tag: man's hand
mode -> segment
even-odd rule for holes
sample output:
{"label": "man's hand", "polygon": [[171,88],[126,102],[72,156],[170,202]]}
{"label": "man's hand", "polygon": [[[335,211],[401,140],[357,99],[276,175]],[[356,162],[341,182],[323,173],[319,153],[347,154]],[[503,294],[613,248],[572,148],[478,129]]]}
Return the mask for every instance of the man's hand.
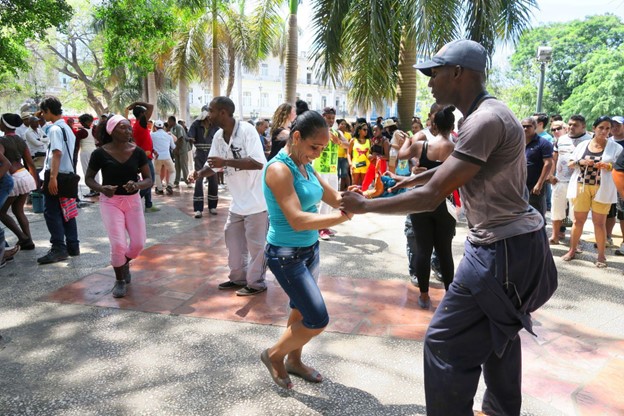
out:
{"label": "man's hand", "polygon": [[411,170],[412,173],[416,175],[423,172],[427,170],[427,168],[426,167],[414,166]]}
{"label": "man's hand", "polygon": [[58,189],[57,178],[51,176],[49,180],[48,187],[48,192],[52,195],[57,195],[58,191]]}
{"label": "man's hand", "polygon": [[359,214],[366,213],[366,207],[368,200],[364,196],[356,192],[348,191],[342,193],[342,198],[340,208],[342,210],[352,214]]}
{"label": "man's hand", "polygon": [[393,179],[397,180],[396,181],[395,185],[389,188],[388,187],[388,191],[394,193],[401,189],[407,188],[411,186],[409,183],[410,177],[402,177],[395,175],[394,175]]}
{"label": "man's hand", "polygon": [[542,184],[538,182],[534,187],[532,190],[532,194],[537,195],[539,195],[541,192],[543,184]]}
{"label": "man's hand", "polygon": [[207,160],[208,164],[210,168],[222,168],[226,166],[226,159],[219,157],[209,157]]}
{"label": "man's hand", "polygon": [[199,177],[199,172],[194,170],[188,176],[187,181],[190,182],[195,182]]}
{"label": "man's hand", "polygon": [[556,176],[552,175],[554,176],[551,176],[549,180],[552,185],[556,185],[559,181],[556,177]]}

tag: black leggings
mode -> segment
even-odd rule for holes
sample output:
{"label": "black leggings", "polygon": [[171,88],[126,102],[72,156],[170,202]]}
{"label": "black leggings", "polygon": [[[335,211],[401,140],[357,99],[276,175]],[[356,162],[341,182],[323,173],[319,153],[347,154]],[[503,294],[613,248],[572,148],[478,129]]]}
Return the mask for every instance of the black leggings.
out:
{"label": "black leggings", "polygon": [[440,263],[440,269],[446,290],[454,278],[454,264],[452,252],[452,240],[455,234],[455,228],[456,222],[447,209],[445,200],[432,212],[414,214],[410,214],[414,235],[415,246],[412,255],[414,256],[415,272],[418,282],[420,291],[426,293],[429,289],[429,284],[431,269],[431,257],[434,247]]}

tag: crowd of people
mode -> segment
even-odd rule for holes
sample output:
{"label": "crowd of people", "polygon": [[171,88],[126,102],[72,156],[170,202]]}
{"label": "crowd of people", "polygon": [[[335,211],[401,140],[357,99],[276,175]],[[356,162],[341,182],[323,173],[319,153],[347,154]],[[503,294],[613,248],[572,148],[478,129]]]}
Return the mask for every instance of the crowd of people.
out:
{"label": "crowd of people", "polygon": [[[234,118],[235,105],[228,97],[215,97],[188,128],[172,115],[165,121],[152,119],[154,107],[151,103],[135,102],[125,107],[123,114],[81,115],[75,128],[62,115],[62,103],[53,96],[44,97],[36,113],[3,114],[0,120],[0,220],[18,239],[10,248],[0,232],[2,267],[21,250],[35,250],[24,206],[31,191],[44,191],[44,218],[50,234],[50,250],[36,261],[42,265],[81,255],[77,223],[79,195],[68,193],[65,180],[75,173],[79,159],[89,193],[81,197],[97,200],[110,244],[110,261],[115,273],[113,297],[124,297],[131,282],[130,262],[140,255],[146,240],[145,213],[158,212],[151,195],[172,195],[182,182],[193,189],[193,217],[202,218],[205,204],[210,215],[217,215],[219,185],[225,183],[232,198],[224,230],[229,270],[228,279],[218,284],[219,290],[233,290],[239,296],[255,296],[265,291],[267,266],[290,299],[291,310],[284,335],[259,355],[276,385],[292,389],[291,374],[315,383],[324,380],[320,372],[302,363],[302,348],[328,326],[329,315],[319,287],[319,240],[332,240],[332,227],[367,212],[406,215],[407,267],[413,284],[419,287],[418,307],[430,310],[429,284],[432,265],[436,264],[446,293],[433,318],[425,342],[425,386],[428,415],[467,414],[482,368],[488,385],[482,409],[489,414],[520,414],[520,343],[517,333],[523,328],[531,332],[530,313],[547,301],[557,287],[557,275],[549,246],[562,243],[570,226],[569,249],[562,259],[569,262],[578,256],[583,226],[591,211],[598,254],[595,266],[607,267],[606,248],[613,244],[612,231],[617,218],[624,232],[624,204],[611,173],[624,170],[624,118],[603,116],[594,121],[592,133],[587,132],[585,117],[575,114],[567,119],[538,113],[519,121],[508,108],[485,91],[486,50],[472,41],[454,41],[444,47],[433,60],[415,66],[427,76],[436,101],[425,122],[414,116],[409,132],[400,130],[396,118],[337,120],[335,108],[325,107],[321,113],[310,111],[304,101],[279,105],[272,120],[244,121]],[[468,220],[469,234],[462,263],[455,269],[452,246],[460,205]],[[547,211],[551,211],[552,235],[546,236]],[[456,125],[456,110],[464,114]],[[624,255],[624,243],[614,254]]]}

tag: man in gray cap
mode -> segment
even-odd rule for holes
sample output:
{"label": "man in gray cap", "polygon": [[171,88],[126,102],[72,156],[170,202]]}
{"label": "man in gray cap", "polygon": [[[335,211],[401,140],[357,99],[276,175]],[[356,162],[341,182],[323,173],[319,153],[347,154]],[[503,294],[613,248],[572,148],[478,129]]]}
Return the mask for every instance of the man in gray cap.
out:
{"label": "man in gray cap", "polygon": [[482,370],[487,387],[482,404],[483,413],[491,415],[519,415],[521,407],[521,345],[518,333],[523,327],[531,332],[530,314],[548,300],[557,287],[557,274],[541,215],[529,205],[526,183],[525,139],[521,125],[506,105],[490,96],[485,89],[487,52],[480,44],[467,40],[457,40],[446,45],[430,60],[415,66],[430,78],[429,85],[438,104],[454,104],[465,117],[454,152],[441,166],[400,182],[396,187],[405,187],[417,184],[424,185],[392,198],[367,199],[356,193],[344,192],[341,209],[354,213],[374,212],[399,214],[432,211],[454,190],[459,187],[469,226],[469,234],[465,246],[465,255],[458,267],[453,283],[434,314],[425,338],[424,365],[427,415],[453,416],[473,415],[472,404]]}

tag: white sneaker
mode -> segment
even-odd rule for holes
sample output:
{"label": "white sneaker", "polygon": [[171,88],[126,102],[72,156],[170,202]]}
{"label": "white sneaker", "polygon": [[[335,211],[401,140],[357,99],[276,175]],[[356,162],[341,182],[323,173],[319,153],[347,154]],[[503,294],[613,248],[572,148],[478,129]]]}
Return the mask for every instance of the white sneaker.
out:
{"label": "white sneaker", "polygon": [[200,211],[196,211],[194,217],[195,218],[202,218],[202,212]]}
{"label": "white sneaker", "polygon": [[217,210],[214,208],[210,208],[209,210],[210,214],[215,215],[217,215]]}

